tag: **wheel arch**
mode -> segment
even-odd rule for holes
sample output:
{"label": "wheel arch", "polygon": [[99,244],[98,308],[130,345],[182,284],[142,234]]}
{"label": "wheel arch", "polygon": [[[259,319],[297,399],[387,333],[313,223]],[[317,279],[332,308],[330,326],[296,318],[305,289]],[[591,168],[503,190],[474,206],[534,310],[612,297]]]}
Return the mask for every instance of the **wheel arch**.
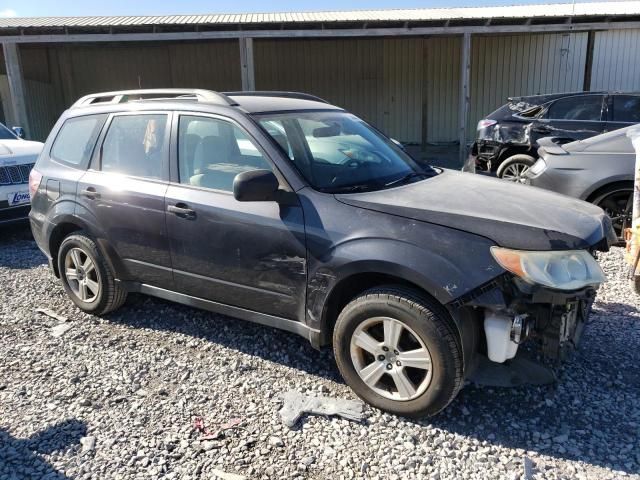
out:
{"label": "wheel arch", "polygon": [[51,257],[53,260],[52,265],[55,276],[59,278],[60,276],[57,259],[59,250],[64,238],[75,232],[84,230],[84,226],[79,221],[67,219],[55,225],[49,235],[48,246]]}
{"label": "wheel arch", "polygon": [[60,276],[57,259],[60,246],[66,237],[75,232],[84,232],[94,239],[98,249],[115,274],[117,279],[127,280],[128,276],[126,268],[115,250],[96,227],[77,216],[73,215],[64,215],[54,219],[51,223],[52,227],[47,236],[48,242],[49,253],[52,259],[51,263],[56,277]]}
{"label": "wheel arch", "polygon": [[593,203],[597,197],[606,191],[610,189],[614,189],[617,187],[634,189],[634,183],[632,179],[624,178],[611,178],[597,184],[585,197],[585,200],[591,203]]}
{"label": "wheel arch", "polygon": [[538,158],[536,149],[531,147],[527,145],[519,145],[509,144],[502,148],[498,156],[497,161],[493,168],[496,171],[506,160],[515,155],[526,155],[531,157],[535,160]]}
{"label": "wheel arch", "polygon": [[389,286],[393,285],[410,289],[421,295],[427,296],[431,300],[442,306],[442,304],[422,286],[403,277],[381,271],[365,271],[352,273],[338,280],[329,293],[324,304],[321,323],[321,341],[323,345],[330,344],[335,324],[340,313],[349,302],[364,292],[370,289],[387,285]]}

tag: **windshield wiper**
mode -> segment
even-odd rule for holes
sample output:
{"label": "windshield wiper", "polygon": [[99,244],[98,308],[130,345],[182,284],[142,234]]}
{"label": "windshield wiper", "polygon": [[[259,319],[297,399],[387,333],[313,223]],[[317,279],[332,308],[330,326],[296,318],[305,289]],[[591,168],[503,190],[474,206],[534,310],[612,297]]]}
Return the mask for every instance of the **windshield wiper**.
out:
{"label": "windshield wiper", "polygon": [[356,184],[354,185],[350,185],[331,188],[332,187],[323,188],[321,191],[329,193],[344,193],[365,192],[375,188],[379,187],[379,185],[371,184]]}
{"label": "windshield wiper", "polygon": [[385,187],[387,187],[407,182],[412,179],[419,177],[423,177],[428,178],[434,175],[429,173],[423,172],[411,172],[397,179],[392,181],[385,184]]}

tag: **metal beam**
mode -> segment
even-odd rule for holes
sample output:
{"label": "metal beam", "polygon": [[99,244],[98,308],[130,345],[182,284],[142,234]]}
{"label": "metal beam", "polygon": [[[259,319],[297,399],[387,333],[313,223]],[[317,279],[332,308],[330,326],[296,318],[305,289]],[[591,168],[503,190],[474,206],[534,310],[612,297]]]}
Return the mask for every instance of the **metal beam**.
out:
{"label": "metal beam", "polygon": [[16,43],[3,43],[3,50],[9,87],[12,116],[9,127],[16,126],[21,126],[25,131],[27,137],[29,137],[31,132],[29,126],[26,105],[26,98],[23,74],[18,47]]}
{"label": "metal beam", "polygon": [[255,83],[255,75],[253,51],[253,38],[249,37],[241,37],[239,40],[240,53],[241,73],[242,91],[252,91],[256,90]]}
{"label": "metal beam", "polygon": [[592,31],[588,32],[587,48],[585,66],[583,85],[583,91],[591,91],[591,84],[593,64],[594,51],[595,39],[595,32]]}
{"label": "metal beam", "polygon": [[470,99],[470,82],[471,60],[471,33],[465,33],[462,37],[461,60],[461,71],[459,107],[459,144],[460,166],[464,165],[467,155],[467,126],[469,113]]}
{"label": "metal beam", "polygon": [[132,42],[198,40],[248,38],[308,38],[331,37],[363,37],[396,36],[450,35],[477,34],[514,33],[575,32],[594,30],[615,30],[640,28],[640,22],[601,22],[578,24],[574,23],[570,24],[512,25],[419,27],[348,29],[288,30],[246,30],[171,32],[149,33],[60,34],[0,36],[0,42],[17,43],[58,43],[81,42]]}

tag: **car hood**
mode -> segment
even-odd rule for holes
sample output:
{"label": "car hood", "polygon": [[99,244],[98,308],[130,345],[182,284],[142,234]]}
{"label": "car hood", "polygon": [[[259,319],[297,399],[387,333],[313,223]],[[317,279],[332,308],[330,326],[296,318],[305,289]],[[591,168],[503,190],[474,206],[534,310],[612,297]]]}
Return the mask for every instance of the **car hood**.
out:
{"label": "car hood", "polygon": [[34,163],[37,157],[40,153],[43,147],[43,143],[18,139],[8,139],[6,140],[0,140],[0,166],[8,165],[12,165],[23,162],[26,163]]}
{"label": "car hood", "polygon": [[585,202],[534,187],[512,183],[484,176],[447,170],[432,178],[400,187],[372,192],[335,195],[338,200],[349,205],[449,227],[483,236],[504,247],[527,250],[558,250],[587,248],[599,244],[605,237],[612,243],[615,239],[610,220],[600,208]]}

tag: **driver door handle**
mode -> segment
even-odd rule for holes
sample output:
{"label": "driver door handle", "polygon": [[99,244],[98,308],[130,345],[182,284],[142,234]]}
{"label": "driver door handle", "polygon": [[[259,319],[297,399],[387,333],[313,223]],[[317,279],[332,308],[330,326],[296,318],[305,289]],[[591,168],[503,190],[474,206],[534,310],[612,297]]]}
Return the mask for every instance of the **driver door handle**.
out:
{"label": "driver door handle", "polygon": [[185,203],[179,203],[175,205],[170,205],[167,207],[167,211],[176,215],[177,216],[188,219],[195,219],[196,213],[194,210],[189,208]]}

